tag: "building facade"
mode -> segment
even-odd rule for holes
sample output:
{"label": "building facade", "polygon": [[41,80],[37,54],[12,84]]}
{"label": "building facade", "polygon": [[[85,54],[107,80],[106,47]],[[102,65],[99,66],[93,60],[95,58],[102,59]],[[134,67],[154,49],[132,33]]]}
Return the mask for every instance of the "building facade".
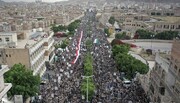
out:
{"label": "building facade", "polygon": [[7,93],[10,89],[12,86],[12,84],[10,83],[4,83],[4,79],[3,74],[9,70],[8,66],[6,65],[0,65],[0,103],[5,103],[3,102],[7,101]]}
{"label": "building facade", "polygon": [[156,32],[168,31],[172,30],[170,31],[180,31],[180,21],[178,22],[173,22],[175,23],[171,22],[155,22],[153,25],[153,31]]}
{"label": "building facade", "polygon": [[156,61],[154,69],[151,71],[150,76],[150,95],[152,102],[165,103],[179,103],[180,99],[180,61],[179,57],[180,55],[180,51],[179,46],[180,48],[180,42],[179,40],[175,40],[175,41],[173,44],[172,50],[171,57],[166,58],[161,56],[158,54],[156,54],[155,63]]}
{"label": "building facade", "polygon": [[46,70],[45,62],[53,62],[53,59],[55,55],[54,52],[54,41],[52,37],[54,34],[55,33],[51,32],[35,31],[33,32],[31,31],[24,33],[24,35],[18,35],[20,39],[17,41],[17,45],[16,45],[12,47],[6,46],[8,45],[1,46],[0,51],[0,63],[3,64],[9,65],[11,68],[14,64],[21,63],[23,64],[27,67],[25,68],[30,68],[33,72],[34,75],[39,74],[42,76]]}

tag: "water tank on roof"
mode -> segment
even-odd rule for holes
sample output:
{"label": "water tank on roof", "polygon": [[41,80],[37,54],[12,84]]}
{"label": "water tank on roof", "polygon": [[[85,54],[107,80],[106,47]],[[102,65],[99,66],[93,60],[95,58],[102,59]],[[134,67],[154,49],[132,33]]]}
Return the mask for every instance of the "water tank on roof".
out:
{"label": "water tank on roof", "polygon": [[36,31],[42,32],[44,30],[42,28],[38,28],[38,30]]}
{"label": "water tank on roof", "polygon": [[36,32],[36,29],[33,29],[32,32]]}

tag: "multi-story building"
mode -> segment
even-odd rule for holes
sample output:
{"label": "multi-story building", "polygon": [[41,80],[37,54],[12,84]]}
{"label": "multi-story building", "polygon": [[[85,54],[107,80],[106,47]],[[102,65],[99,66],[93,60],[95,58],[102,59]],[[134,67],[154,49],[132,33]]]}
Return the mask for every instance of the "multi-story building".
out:
{"label": "multi-story building", "polygon": [[176,101],[180,101],[180,47],[179,49],[180,45],[180,40],[175,40],[173,44],[171,54],[171,58],[169,72],[172,77],[173,78],[170,78],[169,84],[170,84],[169,86],[171,91],[174,95],[172,96],[174,96]]}
{"label": "multi-story building", "polygon": [[11,31],[11,25],[9,23],[5,22],[1,22],[0,25],[0,32],[7,32]]}
{"label": "multi-story building", "polygon": [[[10,38],[8,42],[14,42],[8,45],[6,43],[5,45],[1,45],[0,52],[0,63],[9,65],[11,67],[15,64],[20,63],[24,64],[27,68],[29,68],[34,71],[33,72],[34,75],[39,74],[42,76],[46,70],[45,64],[46,60],[48,62],[52,62],[54,57],[54,44],[53,46],[54,40],[52,39],[53,33],[54,32],[50,32],[46,33],[41,30],[39,31],[27,31],[23,33],[19,34],[8,33],[13,37],[15,35],[17,35],[15,40],[14,40]],[[0,34],[1,36],[1,32]],[[6,36],[5,38],[7,38]]]}
{"label": "multi-story building", "polygon": [[162,9],[154,10],[156,9],[148,10],[147,13],[148,15],[153,16],[180,16],[180,12],[179,14],[180,9],[178,8],[174,8],[176,9]]}
{"label": "multi-story building", "polygon": [[171,57],[165,57],[158,54],[156,54],[155,63],[156,61],[154,69],[151,71],[150,78],[150,90],[149,92],[152,102],[165,103],[179,103],[180,99],[180,61],[179,57],[180,55],[180,51],[179,46],[180,48],[180,42],[179,40],[175,40],[175,41],[173,44]]}
{"label": "multi-story building", "polygon": [[154,19],[160,20],[153,23],[153,31],[156,32],[169,31],[169,30],[174,31],[180,31],[180,17],[157,17]]}
{"label": "multi-story building", "polygon": [[5,103],[3,102],[7,101],[7,93],[10,89],[12,86],[12,84],[10,83],[4,83],[4,79],[3,74],[9,70],[8,66],[6,65],[0,65],[0,103]]}
{"label": "multi-story building", "polygon": [[135,35],[136,30],[141,29],[143,29],[147,27],[147,24],[142,21],[133,20],[135,19],[133,18],[126,18],[124,22],[122,24],[122,28],[123,30],[128,32],[129,34],[129,35],[133,37],[134,33]]}

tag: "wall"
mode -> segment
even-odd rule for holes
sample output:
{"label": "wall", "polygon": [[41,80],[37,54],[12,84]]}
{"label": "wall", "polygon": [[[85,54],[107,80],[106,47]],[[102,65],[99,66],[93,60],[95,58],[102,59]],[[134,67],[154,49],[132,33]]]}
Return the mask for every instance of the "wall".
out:
{"label": "wall", "polygon": [[[15,64],[20,63],[24,64],[28,69],[30,66],[30,65],[29,61],[30,63],[29,58],[29,53],[28,49],[20,49],[14,48],[16,49],[10,48],[5,48],[5,53],[2,55],[5,57],[7,65],[9,65],[11,67]],[[1,63],[3,58],[1,56],[0,59],[0,63]]]}

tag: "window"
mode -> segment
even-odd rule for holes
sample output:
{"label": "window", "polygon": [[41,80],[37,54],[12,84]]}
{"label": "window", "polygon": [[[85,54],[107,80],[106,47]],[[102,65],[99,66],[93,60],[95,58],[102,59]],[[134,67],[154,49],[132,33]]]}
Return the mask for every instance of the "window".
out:
{"label": "window", "polygon": [[174,25],[171,25],[171,29],[174,29]]}
{"label": "window", "polygon": [[2,38],[0,38],[0,42],[2,42]]}
{"label": "window", "polygon": [[1,58],[1,53],[0,56]]}
{"label": "window", "polygon": [[151,84],[150,86],[150,89],[154,95],[154,88]]}
{"label": "window", "polygon": [[177,66],[175,64],[174,68],[176,72],[177,70]]}
{"label": "window", "polygon": [[165,94],[165,87],[160,87],[160,94],[163,95]]}
{"label": "window", "polygon": [[11,54],[9,54],[9,57],[11,57]]}
{"label": "window", "polygon": [[8,57],[8,54],[6,54],[6,57]]}
{"label": "window", "polygon": [[9,37],[7,37],[5,38],[6,42],[9,42]]}

